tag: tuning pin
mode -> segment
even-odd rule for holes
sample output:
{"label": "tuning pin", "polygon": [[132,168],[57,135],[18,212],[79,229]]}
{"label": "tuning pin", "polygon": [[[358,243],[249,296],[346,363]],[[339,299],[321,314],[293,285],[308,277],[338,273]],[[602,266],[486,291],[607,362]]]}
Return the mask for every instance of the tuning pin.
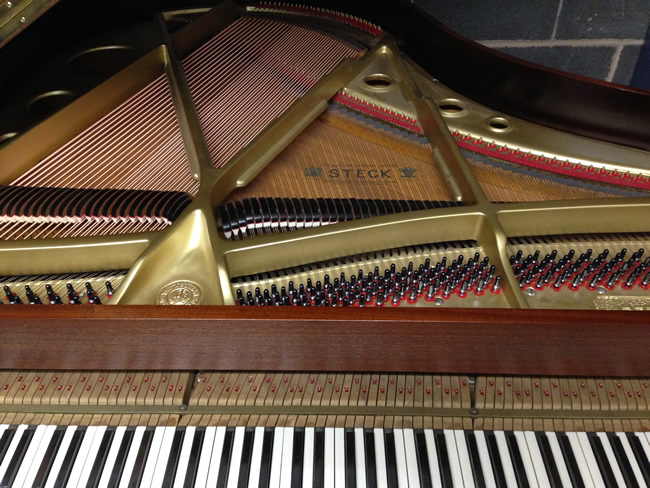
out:
{"label": "tuning pin", "polygon": [[496,276],[494,283],[492,287],[492,292],[495,293],[499,293],[500,291],[500,284],[501,278],[500,276]]}
{"label": "tuning pin", "polygon": [[49,302],[52,305],[59,305],[63,304],[63,303],[59,295],[55,293],[51,285],[50,284],[46,284],[45,286]]}
{"label": "tuning pin", "polygon": [[105,285],[106,287],[106,294],[108,298],[111,298],[114,293],[114,290],[110,281],[106,281]]}
{"label": "tuning pin", "polygon": [[77,293],[74,289],[71,283],[67,283],[66,287],[67,287],[68,298],[70,304],[81,304],[81,301]]}
{"label": "tuning pin", "polygon": [[38,296],[31,289],[29,285],[25,285],[25,293],[28,300],[30,304],[35,305],[40,305],[43,303],[42,302]]}

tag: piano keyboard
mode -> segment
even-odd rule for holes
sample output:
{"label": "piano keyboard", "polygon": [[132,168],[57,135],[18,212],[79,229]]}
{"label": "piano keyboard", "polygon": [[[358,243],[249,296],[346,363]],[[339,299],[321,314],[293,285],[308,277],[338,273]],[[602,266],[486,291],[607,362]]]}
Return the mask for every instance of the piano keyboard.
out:
{"label": "piano keyboard", "polygon": [[0,426],[0,487],[7,487],[200,487],[357,487],[557,487],[646,487],[650,482],[650,432],[559,432],[456,430],[448,429],[410,429],[236,426],[158,426],[4,425]]}

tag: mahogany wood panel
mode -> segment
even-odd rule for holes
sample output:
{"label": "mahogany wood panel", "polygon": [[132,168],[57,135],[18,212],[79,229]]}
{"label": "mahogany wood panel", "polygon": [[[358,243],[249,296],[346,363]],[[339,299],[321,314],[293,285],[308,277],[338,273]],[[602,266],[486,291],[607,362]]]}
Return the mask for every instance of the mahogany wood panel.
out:
{"label": "mahogany wood panel", "polygon": [[650,312],[512,310],[492,309],[333,309],[315,308],[103,306],[2,306],[0,313],[0,369],[177,369],[355,371],[393,371],[539,375],[646,376],[650,373]]}

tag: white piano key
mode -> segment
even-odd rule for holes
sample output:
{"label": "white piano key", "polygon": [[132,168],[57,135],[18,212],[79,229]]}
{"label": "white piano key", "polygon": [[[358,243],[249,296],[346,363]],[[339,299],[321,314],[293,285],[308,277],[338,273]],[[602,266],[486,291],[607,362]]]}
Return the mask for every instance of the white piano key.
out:
{"label": "white piano key", "polygon": [[[577,460],[577,449],[581,452],[583,462],[586,468],[587,474],[584,473],[582,466],[578,463],[585,484],[587,484],[587,480],[591,480],[593,486],[600,487],[605,486],[590,445],[587,435],[583,432],[572,432],[566,434],[569,438]],[[577,445],[574,446],[574,444],[571,440],[574,436],[577,441]]]}
{"label": "white piano key", "polygon": [[607,434],[603,432],[598,432],[597,435],[600,439],[607,458],[617,483],[621,487],[625,487],[626,485],[625,481],[615,456],[609,441]]}
{"label": "white piano key", "polygon": [[345,472],[345,433],[344,428],[337,427],[334,430],[334,473],[335,488],[345,488],[346,473]]}
{"label": "white piano key", "polygon": [[443,431],[445,439],[446,448],[448,453],[450,469],[452,473],[452,480],[454,487],[458,486],[459,487],[463,486],[463,479],[456,443],[454,431],[449,429],[444,429]]}
{"label": "white piano key", "polygon": [[[35,479],[50,442],[57,427],[56,425],[47,425],[41,438],[37,445],[37,449],[28,466],[29,469],[21,483],[26,487],[31,487]],[[16,486],[21,486],[20,484],[16,483]]]}
{"label": "white piano key", "polygon": [[544,432],[547,438],[554,458],[554,462],[557,468],[563,487],[570,488],[572,487],[571,479],[558,441],[555,432]]}
{"label": "white piano key", "polygon": [[43,442],[44,435],[48,426],[44,425],[39,425],[35,431],[27,451],[24,456],[17,474],[14,480],[13,486],[19,487],[23,485],[27,477],[31,467],[34,463],[35,458],[38,451]]}
{"label": "white piano key", "polygon": [[235,430],[231,455],[230,467],[229,469],[227,483],[227,488],[236,488],[239,477],[243,447],[244,436],[245,432],[245,427],[239,425]]}
{"label": "white piano key", "polygon": [[273,441],[271,460],[271,468],[269,480],[269,488],[280,488],[281,471],[282,461],[282,452],[284,441],[284,427],[279,427],[275,429]]}
{"label": "white piano key", "polygon": [[459,462],[461,468],[461,472],[463,480],[463,486],[467,488],[474,488],[475,484],[466,440],[465,435],[463,430],[455,430],[454,432]]}
{"label": "white piano key", "polygon": [[364,428],[354,428],[355,446],[355,457],[356,479],[356,488],[366,488],[367,484],[366,471],[365,448]]}
{"label": "white piano key", "polygon": [[66,486],[72,487],[81,486],[85,487],[104,433],[107,427],[105,426],[89,426],[87,430],[81,445],[71,473]]}
{"label": "white piano key", "polygon": [[434,488],[438,488],[442,487],[442,483],[435,441],[433,430],[428,429],[424,431],[427,450],[427,455],[431,476],[432,484]]}
{"label": "white piano key", "polygon": [[[151,443],[150,449],[145,462],[145,466],[140,485],[140,488],[147,488],[151,487],[155,476],[158,471],[156,468],[159,455],[163,444],[167,437],[168,429],[172,430],[171,436],[173,436],[174,427],[156,427],[154,433]],[[164,476],[164,467],[160,476]]]}
{"label": "white piano key", "polygon": [[569,440],[581,477],[586,488],[593,487],[595,486],[592,478],[587,460],[584,454],[582,446],[576,432],[566,432],[566,435]]}
{"label": "white piano key", "polygon": [[324,434],[324,488],[335,488],[335,448],[334,429],[330,428],[326,428]]}
{"label": "white piano key", "polygon": [[508,445],[503,431],[494,431],[501,463],[504,471],[504,474],[508,488],[517,488],[517,483],[513,465],[510,457]]}
{"label": "white piano key", "polygon": [[496,480],[493,472],[486,440],[483,430],[478,430],[473,433],[476,440],[479,457],[484,480],[487,487],[492,487],[496,486]]}
{"label": "white piano key", "polygon": [[66,454],[77,426],[69,426],[66,430],[52,465],[44,488],[53,488],[54,485],[64,460]]}
{"label": "white piano key", "polygon": [[647,444],[650,445],[650,432],[645,432],[644,435],[645,435]]}
{"label": "white piano key", "polygon": [[393,431],[395,448],[396,466],[398,485],[407,487],[409,486],[406,457],[404,440],[403,429],[394,429]]}
{"label": "white piano key", "polygon": [[647,487],[640,468],[630,445],[626,434],[622,432],[618,432],[617,435],[619,437],[627,458],[630,463],[632,469],[637,482],[641,488]]}
{"label": "white piano key", "polygon": [[408,488],[420,488],[420,481],[417,457],[417,451],[414,432],[413,429],[403,429],[404,440],[404,444],[408,477]]}
{"label": "white piano key", "polygon": [[536,476],[535,470],[530,455],[524,434],[522,431],[514,431],[515,438],[519,449],[524,467],[525,473],[531,488],[537,488],[539,487]]}
{"label": "white piano key", "polygon": [[543,488],[550,488],[551,486],[547,471],[546,470],[535,432],[530,431],[526,431],[523,433],[530,457],[533,465],[534,471],[538,485]]}
{"label": "white piano key", "polygon": [[305,430],[304,453],[303,462],[303,471],[302,488],[312,488],[313,484],[314,449],[315,435],[314,437],[315,431],[313,427],[307,427]]}
{"label": "white piano key", "polygon": [[146,428],[145,426],[138,426],[135,430],[122,472],[120,477],[119,488],[128,488],[129,483],[135,463],[140,445]]}
{"label": "white piano key", "polygon": [[[291,479],[293,455],[294,427],[285,427],[284,431],[282,453],[282,462],[280,470],[280,486],[291,486]],[[228,488],[234,488],[233,486]]]}
{"label": "white piano key", "polygon": [[120,426],[116,428],[112,443],[107,456],[106,462],[100,477],[98,488],[107,488],[116,460],[126,430],[126,426]]}
{"label": "white piano key", "polygon": [[248,483],[248,488],[257,488],[259,485],[259,481],[261,468],[262,452],[264,436],[264,427],[259,426],[255,428],[251,459],[251,468]]}
{"label": "white piano key", "polygon": [[28,425],[22,424],[18,426],[14,435],[5,454],[5,456],[0,466],[0,480],[4,477],[5,473],[16,450],[22,436]]}
{"label": "white piano key", "polygon": [[226,430],[226,426],[218,426],[216,430],[212,451],[209,461],[209,467],[206,485],[208,487],[214,487],[217,483],[224,441]]}
{"label": "white piano key", "polygon": [[207,483],[213,448],[215,440],[217,427],[212,426],[210,427],[206,427],[205,435],[198,462],[197,474],[195,482],[195,488],[206,488]]}
{"label": "white piano key", "polygon": [[377,484],[378,488],[387,488],[388,483],[387,478],[386,458],[384,440],[384,434],[383,429],[375,428],[373,432],[375,445],[375,459],[377,474]]}
{"label": "white piano key", "polygon": [[197,427],[191,426],[186,427],[186,428],[182,443],[178,461],[178,466],[174,478],[173,488],[183,488],[184,482],[187,472],[191,451],[193,441],[196,428]]}

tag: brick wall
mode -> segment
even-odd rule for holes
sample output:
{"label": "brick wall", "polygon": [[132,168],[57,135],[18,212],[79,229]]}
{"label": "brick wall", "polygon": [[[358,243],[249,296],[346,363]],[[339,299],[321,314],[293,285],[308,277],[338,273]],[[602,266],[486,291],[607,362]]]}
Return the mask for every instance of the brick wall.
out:
{"label": "brick wall", "polygon": [[[417,5],[442,22],[463,35],[508,54],[551,67],[591,77],[626,85],[639,83],[639,70],[650,70],[641,60],[645,58],[644,43],[649,31],[650,19],[650,0],[411,0]],[[650,87],[636,85],[650,90]]]}

